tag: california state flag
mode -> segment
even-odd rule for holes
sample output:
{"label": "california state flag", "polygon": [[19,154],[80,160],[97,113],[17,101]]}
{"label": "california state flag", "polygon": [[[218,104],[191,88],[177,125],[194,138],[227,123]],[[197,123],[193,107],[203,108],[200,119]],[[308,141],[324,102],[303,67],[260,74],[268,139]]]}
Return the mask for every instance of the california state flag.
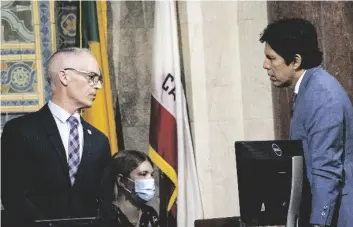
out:
{"label": "california state flag", "polygon": [[195,219],[203,219],[203,211],[197,172],[187,113],[186,100],[182,83],[181,82],[181,75],[178,42],[175,1],[155,1],[155,16],[153,58],[153,69],[152,80],[153,88],[151,101],[150,144],[149,154],[152,159],[160,169],[162,173],[160,180],[160,212],[161,226],[166,227],[178,226],[179,227],[193,227]]}

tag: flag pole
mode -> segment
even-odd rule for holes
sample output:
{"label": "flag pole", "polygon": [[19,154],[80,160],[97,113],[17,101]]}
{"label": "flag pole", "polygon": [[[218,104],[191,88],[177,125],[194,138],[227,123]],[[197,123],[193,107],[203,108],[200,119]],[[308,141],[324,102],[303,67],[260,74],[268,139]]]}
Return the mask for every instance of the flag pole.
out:
{"label": "flag pole", "polygon": [[[175,101],[176,109],[175,107],[176,114],[177,130],[178,162],[177,175],[178,173],[178,183],[179,187],[177,201],[184,199],[184,196],[182,196],[185,192],[184,188],[182,188],[184,182],[179,182],[182,179],[179,177],[184,175],[185,168],[184,163],[184,138],[183,134],[184,134],[183,130],[184,128],[183,124],[182,101],[182,96],[183,92],[182,88],[180,72],[180,64],[178,42],[178,37],[176,27],[177,29],[176,20],[176,15],[175,2],[170,0],[169,9],[171,17],[170,20],[170,24],[172,27],[171,31],[172,43],[173,60],[174,64],[173,64],[175,76],[176,102]],[[177,212],[177,227],[184,225],[186,223],[182,223],[182,221],[185,218],[181,212]],[[186,202],[177,202],[178,206],[178,210],[186,210]]]}
{"label": "flag pole", "polygon": [[169,193],[165,193],[169,190],[168,189],[166,186],[167,184],[164,182],[167,180],[165,174],[161,171],[160,170],[159,179],[160,177],[159,184],[159,188],[160,206],[160,226],[168,226],[168,213],[167,209],[169,198]]}

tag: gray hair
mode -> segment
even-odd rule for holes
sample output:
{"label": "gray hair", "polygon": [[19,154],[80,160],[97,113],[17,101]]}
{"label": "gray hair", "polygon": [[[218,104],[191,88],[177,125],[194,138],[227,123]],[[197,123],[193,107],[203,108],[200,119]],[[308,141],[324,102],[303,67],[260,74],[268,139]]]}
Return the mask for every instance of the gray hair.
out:
{"label": "gray hair", "polygon": [[89,49],[85,48],[71,47],[67,47],[69,48],[64,48],[57,51],[53,54],[51,56],[48,60],[47,62],[46,73],[46,78],[49,84],[52,85],[52,84],[57,73],[58,73],[54,66],[56,61],[57,62],[60,58],[60,57],[65,56],[74,55],[83,53],[87,53],[93,56],[92,52]]}

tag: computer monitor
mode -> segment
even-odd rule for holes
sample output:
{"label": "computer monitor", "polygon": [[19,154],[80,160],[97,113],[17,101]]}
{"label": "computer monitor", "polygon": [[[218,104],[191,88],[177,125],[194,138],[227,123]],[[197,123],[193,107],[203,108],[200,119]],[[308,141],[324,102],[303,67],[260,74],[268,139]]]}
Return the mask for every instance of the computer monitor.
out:
{"label": "computer monitor", "polygon": [[289,227],[297,226],[301,198],[304,167],[302,142],[298,140],[274,140],[272,141],[241,141],[235,142],[238,184],[241,220],[248,225],[285,225]]}

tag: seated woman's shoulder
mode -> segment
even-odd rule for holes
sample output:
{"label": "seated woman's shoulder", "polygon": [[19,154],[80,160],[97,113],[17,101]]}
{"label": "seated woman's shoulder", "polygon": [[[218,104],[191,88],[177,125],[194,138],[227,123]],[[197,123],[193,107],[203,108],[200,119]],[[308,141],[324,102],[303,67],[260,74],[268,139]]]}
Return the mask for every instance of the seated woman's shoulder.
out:
{"label": "seated woman's shoulder", "polygon": [[145,204],[142,208],[143,211],[150,214],[157,216],[158,216],[158,214],[154,208],[150,206]]}
{"label": "seated woman's shoulder", "polygon": [[150,206],[146,205],[143,205],[145,206],[141,209],[143,209],[143,214],[144,212],[148,221],[151,225],[149,226],[155,227],[159,226],[159,219],[158,214],[154,208]]}

